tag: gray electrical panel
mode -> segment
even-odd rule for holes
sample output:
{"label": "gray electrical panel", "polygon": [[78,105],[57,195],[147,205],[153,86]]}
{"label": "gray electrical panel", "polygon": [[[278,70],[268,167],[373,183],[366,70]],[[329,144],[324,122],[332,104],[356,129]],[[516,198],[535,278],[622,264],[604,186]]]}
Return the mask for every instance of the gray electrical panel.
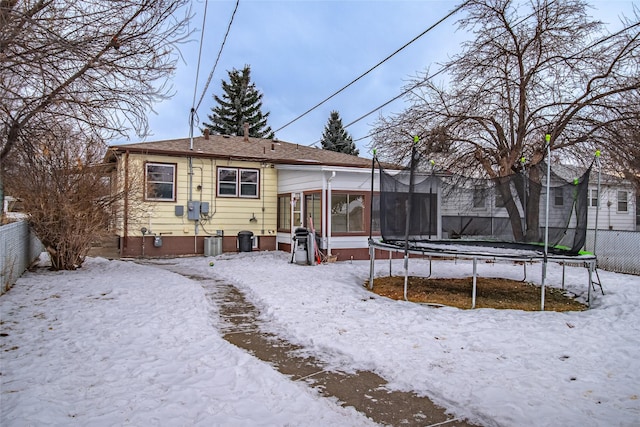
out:
{"label": "gray electrical panel", "polygon": [[184,214],[184,206],[182,205],[176,205],[175,208],[175,216],[182,217]]}
{"label": "gray electrical panel", "polygon": [[196,201],[190,201],[187,203],[187,207],[188,213],[187,211],[188,220],[192,220],[196,221],[200,219],[200,202]]}
{"label": "gray electrical panel", "polygon": [[209,213],[209,202],[201,202],[200,211],[201,213],[206,215],[207,214]]}

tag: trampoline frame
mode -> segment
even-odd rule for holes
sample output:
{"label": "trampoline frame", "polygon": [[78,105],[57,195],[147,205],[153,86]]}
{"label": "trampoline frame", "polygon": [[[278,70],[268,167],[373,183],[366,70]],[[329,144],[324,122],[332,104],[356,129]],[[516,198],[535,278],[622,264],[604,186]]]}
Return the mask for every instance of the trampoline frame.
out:
{"label": "trampoline frame", "polygon": [[[543,262],[543,267],[547,261],[563,265],[562,276],[562,286],[564,290],[566,264],[581,264],[588,272],[587,307],[590,307],[592,296],[591,290],[598,286],[604,296],[604,294],[597,270],[597,256],[589,254],[572,256],[564,255],[538,253],[534,251],[522,252],[484,252],[480,250],[471,250],[481,248],[477,246],[469,246],[470,250],[463,250],[443,248],[438,250],[437,246],[443,244],[455,244],[455,242],[445,241],[428,241],[422,242],[429,245],[424,247],[413,246],[409,248],[402,246],[381,242],[369,239],[370,270],[369,275],[369,290],[373,289],[375,277],[375,249],[389,252],[390,272],[393,252],[402,252],[404,256],[404,299],[408,301],[407,295],[408,287],[408,271],[410,254],[428,256],[430,260],[430,276],[431,274],[431,258],[440,258],[470,259],[473,263],[472,288],[472,309],[476,308],[477,278],[477,260],[483,260],[523,262],[524,270],[524,280],[526,280],[526,263]],[[541,286],[541,310],[544,310],[544,286]],[[543,268],[543,281],[547,273]]]}
{"label": "trampoline frame", "polygon": [[[407,295],[408,281],[408,270],[409,254],[415,254],[438,258],[451,258],[472,259],[473,263],[472,292],[472,310],[476,306],[477,276],[477,259],[493,260],[518,261],[523,262],[526,277],[526,262],[542,262],[541,285],[541,311],[544,310],[545,291],[548,262],[562,264],[562,288],[564,289],[566,264],[581,264],[588,270],[587,307],[591,305],[591,292],[597,284],[604,296],[604,292],[597,269],[597,257],[595,253],[595,237],[593,254],[568,255],[549,253],[549,208],[550,192],[549,188],[551,171],[550,162],[547,162],[546,181],[547,190],[545,200],[545,208],[544,245],[542,253],[535,250],[523,250],[519,253],[515,251],[511,252],[485,252],[471,249],[483,247],[470,245],[468,250],[453,249],[437,246],[445,244],[456,245],[455,241],[432,240],[420,241],[420,243],[428,246],[419,247],[415,245],[410,245],[409,234],[411,205],[411,197],[408,198],[407,217],[404,245],[386,243],[381,241],[377,242],[373,239],[371,232],[373,228],[373,214],[370,219],[369,252],[370,261],[369,288],[373,290],[375,265],[375,249],[384,250],[390,252],[389,259],[391,263],[392,252],[404,252],[404,299],[408,301]],[[419,137],[415,135],[411,153],[409,195],[413,194],[416,147]],[[597,237],[598,221],[598,213],[600,205],[600,178],[601,174],[600,151],[596,150],[595,160],[598,172],[597,188],[598,194],[595,231]],[[371,212],[373,212],[373,200],[376,154],[374,149],[371,170]],[[545,134],[547,159],[550,159],[550,146],[551,134]],[[429,276],[431,275],[431,265]]]}

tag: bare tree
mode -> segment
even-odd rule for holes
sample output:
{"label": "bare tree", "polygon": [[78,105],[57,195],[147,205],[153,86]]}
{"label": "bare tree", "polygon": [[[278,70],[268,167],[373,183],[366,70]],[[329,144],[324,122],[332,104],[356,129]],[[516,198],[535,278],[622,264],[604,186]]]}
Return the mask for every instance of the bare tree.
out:
{"label": "bare tree", "polygon": [[599,128],[592,141],[597,146],[599,141],[610,141],[605,152],[608,162],[608,168],[618,176],[622,176],[635,184],[636,188],[640,190],[640,91],[625,93],[616,104],[624,106],[623,108],[609,109],[610,123],[606,126]]}
{"label": "bare tree", "polygon": [[125,134],[132,128],[141,133],[146,132],[146,114],[153,103],[170,95],[166,80],[174,70],[177,57],[176,44],[188,37],[187,25],[189,16],[188,0],[23,0],[0,0],[0,202],[3,197],[3,176],[10,153],[15,150],[25,152],[36,149],[32,135],[43,135],[59,121],[73,126],[76,131],[90,129],[89,135],[77,135],[82,139],[94,139],[97,133],[104,139]]}
{"label": "bare tree", "polygon": [[13,151],[9,156],[11,162],[6,171],[8,190],[21,201],[29,217],[31,228],[49,253],[53,270],[72,270],[81,266],[94,240],[98,239],[107,233],[110,220],[117,209],[121,209],[121,202],[126,193],[140,188],[139,181],[131,180],[125,189],[121,183],[116,183],[112,165],[103,163],[104,146],[100,142],[99,135],[87,143],[87,132],[81,133],[73,130],[72,126],[58,124],[48,128],[46,133],[41,135],[30,134],[32,143],[24,149]]}
{"label": "bare tree", "polygon": [[[550,135],[549,147],[554,157],[584,163],[592,160],[596,145],[603,151],[614,146],[622,153],[630,140],[618,140],[612,128],[622,129],[621,124],[633,114],[628,94],[636,93],[640,87],[640,35],[637,8],[635,20],[625,19],[623,29],[613,34],[606,32],[603,23],[589,19],[587,2],[580,0],[531,0],[525,3],[508,0],[470,0],[463,8],[467,15],[459,21],[460,29],[471,32],[476,38],[464,45],[464,51],[443,66],[448,72],[446,83],[439,84],[427,75],[413,83],[412,107],[395,116],[380,119],[374,143],[381,155],[401,160],[410,150],[410,135],[421,135],[420,151],[436,159],[441,167],[454,171],[474,172],[493,178],[508,176],[520,167],[520,158],[525,158],[530,179],[540,183],[543,175],[541,165],[547,156],[546,134]],[[507,205],[515,237],[534,239],[539,232],[538,213],[539,186],[533,186],[528,196],[526,236],[522,236],[522,224],[515,205]]]}

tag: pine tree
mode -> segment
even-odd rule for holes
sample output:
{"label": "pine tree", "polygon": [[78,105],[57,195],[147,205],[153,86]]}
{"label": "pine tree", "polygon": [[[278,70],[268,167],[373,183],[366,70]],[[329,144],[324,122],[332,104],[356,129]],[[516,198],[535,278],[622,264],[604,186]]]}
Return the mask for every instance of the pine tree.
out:
{"label": "pine tree", "polygon": [[249,136],[261,138],[273,138],[274,134],[267,124],[267,119],[270,113],[263,114],[261,110],[262,104],[262,94],[257,90],[254,83],[250,81],[250,66],[246,64],[242,71],[234,69],[228,72],[230,82],[222,81],[223,94],[221,98],[214,94],[214,99],[218,105],[212,109],[212,114],[207,116],[210,122],[202,125],[210,129],[211,133],[218,134],[244,136],[244,123],[249,123]]}
{"label": "pine tree", "polygon": [[359,152],[355,145],[352,138],[344,128],[342,124],[342,121],[337,111],[332,111],[327,124],[325,127],[321,141],[323,149],[344,153],[357,156]]}

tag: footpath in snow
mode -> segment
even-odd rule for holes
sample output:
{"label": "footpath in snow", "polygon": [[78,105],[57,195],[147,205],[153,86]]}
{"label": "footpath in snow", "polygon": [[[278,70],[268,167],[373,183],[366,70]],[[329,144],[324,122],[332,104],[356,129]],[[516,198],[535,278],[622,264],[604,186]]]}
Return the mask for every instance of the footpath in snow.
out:
{"label": "footpath in snow", "polygon": [[[426,395],[453,414],[488,426],[637,426],[640,419],[640,309],[640,277],[600,271],[605,295],[596,294],[590,311],[569,313],[527,312],[512,310],[434,308],[378,297],[363,287],[370,265],[365,261],[336,263],[311,267],[289,264],[289,253],[224,254],[214,259],[201,257],[167,260],[184,275],[215,276],[239,288],[260,312],[260,320],[272,333],[306,349],[309,354],[340,370],[370,370],[389,381],[388,387]],[[209,303],[199,282],[157,267],[96,258],[75,272],[51,272],[44,269],[26,273],[11,291],[0,297],[1,425],[306,425],[374,425],[367,417],[318,395],[302,383],[294,382],[222,339],[217,326],[217,308]],[[434,276],[457,277],[471,275],[471,262],[434,261]],[[481,263],[479,275],[521,279],[522,267],[506,264]],[[585,269],[567,267],[566,288],[582,297],[586,296]],[[561,266],[549,265],[548,285],[561,284]],[[411,262],[411,274],[427,273],[428,263]],[[376,262],[377,275],[388,275],[389,264]],[[527,268],[530,278],[540,277],[538,264]],[[401,261],[392,263],[395,274],[402,274]]]}

